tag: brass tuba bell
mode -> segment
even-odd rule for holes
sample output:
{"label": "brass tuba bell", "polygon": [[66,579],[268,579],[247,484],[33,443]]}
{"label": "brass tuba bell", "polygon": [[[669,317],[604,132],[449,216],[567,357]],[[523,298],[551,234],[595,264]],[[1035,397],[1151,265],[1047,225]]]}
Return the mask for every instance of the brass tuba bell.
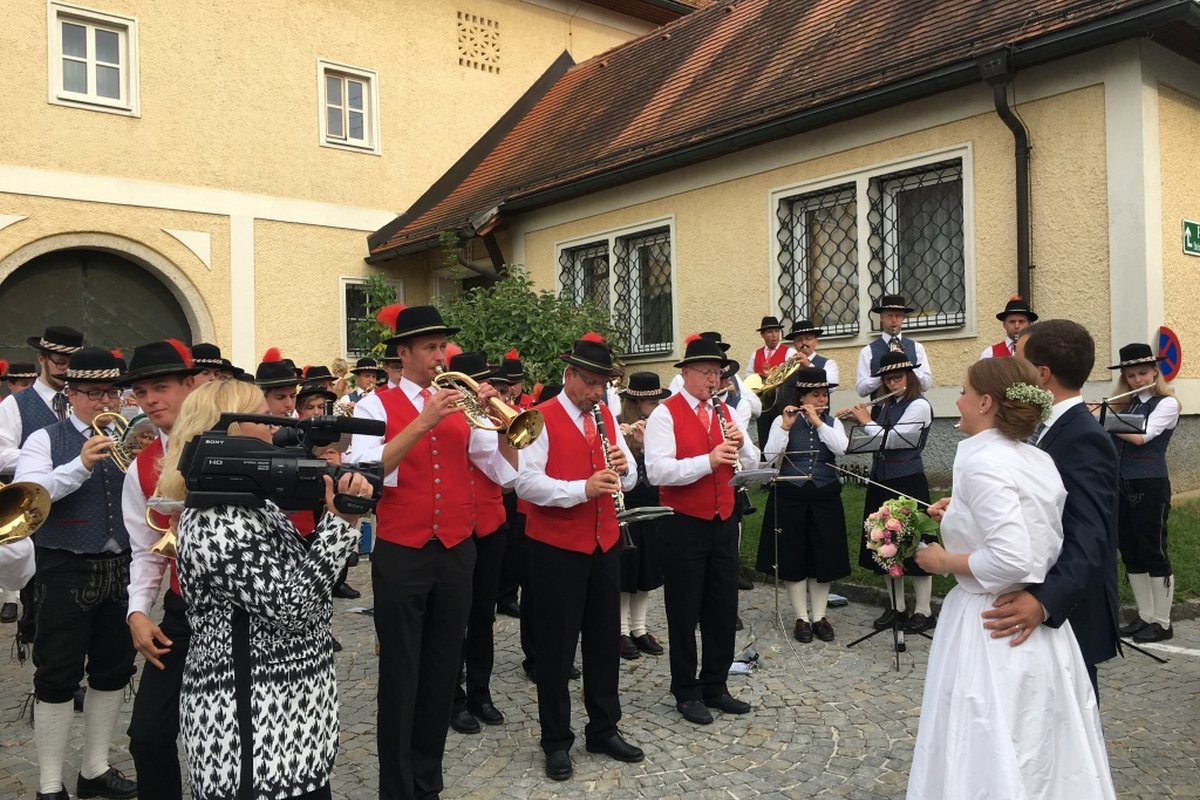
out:
{"label": "brass tuba bell", "polygon": [[0,546],[9,544],[31,536],[47,519],[51,505],[50,495],[42,486],[31,482],[20,482],[4,485],[0,483]]}
{"label": "brass tuba bell", "polygon": [[480,384],[464,373],[443,371],[434,377],[433,384],[437,389],[451,389],[461,392],[463,397],[456,403],[465,415],[469,426],[484,430],[503,432],[509,445],[515,449],[523,449],[536,440],[544,428],[544,420],[540,411],[533,409],[522,412],[515,411],[497,397],[490,398],[486,406],[480,403],[476,397]]}

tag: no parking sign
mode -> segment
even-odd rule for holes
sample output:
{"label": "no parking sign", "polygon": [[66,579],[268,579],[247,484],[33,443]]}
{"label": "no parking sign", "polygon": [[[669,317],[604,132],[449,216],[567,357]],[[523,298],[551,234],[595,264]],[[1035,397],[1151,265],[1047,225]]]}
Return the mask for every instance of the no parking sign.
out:
{"label": "no parking sign", "polygon": [[1158,355],[1161,360],[1159,365],[1160,373],[1165,381],[1170,381],[1179,374],[1182,358],[1182,353],[1179,340],[1175,333],[1168,328],[1164,326],[1158,329]]}

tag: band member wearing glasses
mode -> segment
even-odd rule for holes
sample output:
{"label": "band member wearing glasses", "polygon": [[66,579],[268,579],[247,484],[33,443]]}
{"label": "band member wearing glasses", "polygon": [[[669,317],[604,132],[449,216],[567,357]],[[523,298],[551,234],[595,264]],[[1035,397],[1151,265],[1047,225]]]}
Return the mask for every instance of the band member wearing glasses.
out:
{"label": "band member wearing glasses", "polygon": [[71,416],[29,435],[18,461],[15,480],[36,482],[48,491],[53,503],[48,519],[33,537],[37,552],[34,649],[35,739],[39,768],[39,798],[69,798],[61,775],[74,711],[73,698],[86,671],[89,689],[84,707],[84,736],[75,794],[85,797],[133,798],[138,786],[109,765],[108,755],[125,689],[133,672],[135,651],[125,624],[130,556],[128,536],[121,514],[122,473],[110,457],[112,441],[108,435],[91,431],[93,420],[100,412],[117,408],[120,401],[119,373],[113,353],[99,348],[84,348],[71,355],[66,372],[66,394],[71,406]]}

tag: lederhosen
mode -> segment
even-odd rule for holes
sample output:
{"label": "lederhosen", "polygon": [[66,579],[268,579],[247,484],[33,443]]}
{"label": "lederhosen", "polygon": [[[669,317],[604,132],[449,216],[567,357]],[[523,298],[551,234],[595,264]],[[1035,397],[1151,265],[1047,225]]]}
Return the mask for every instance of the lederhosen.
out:
{"label": "lederhosen", "polygon": [[[1167,523],[1170,510],[1171,491],[1166,458],[1166,454],[1174,429],[1169,428],[1145,444],[1138,446],[1114,436],[1120,460],[1119,474],[1118,545],[1127,573],[1147,573],[1152,577],[1172,576],[1167,544]],[[1139,414],[1148,418],[1164,397],[1156,394],[1143,404],[1135,396],[1125,413]]]}

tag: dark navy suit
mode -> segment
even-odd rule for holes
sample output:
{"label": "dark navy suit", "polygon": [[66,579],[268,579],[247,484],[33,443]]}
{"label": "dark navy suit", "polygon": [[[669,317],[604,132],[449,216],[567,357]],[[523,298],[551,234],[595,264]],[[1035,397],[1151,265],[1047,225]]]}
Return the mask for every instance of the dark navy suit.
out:
{"label": "dark navy suit", "polygon": [[1070,621],[1094,686],[1096,682],[1096,665],[1117,654],[1118,624],[1117,560],[1118,456],[1111,438],[1082,403],[1070,408],[1046,430],[1037,445],[1053,458],[1068,493],[1063,514],[1064,542],[1062,553],[1042,584],[1029,587],[1029,591],[1040,601],[1048,614],[1045,624],[1059,628],[1066,619]]}

